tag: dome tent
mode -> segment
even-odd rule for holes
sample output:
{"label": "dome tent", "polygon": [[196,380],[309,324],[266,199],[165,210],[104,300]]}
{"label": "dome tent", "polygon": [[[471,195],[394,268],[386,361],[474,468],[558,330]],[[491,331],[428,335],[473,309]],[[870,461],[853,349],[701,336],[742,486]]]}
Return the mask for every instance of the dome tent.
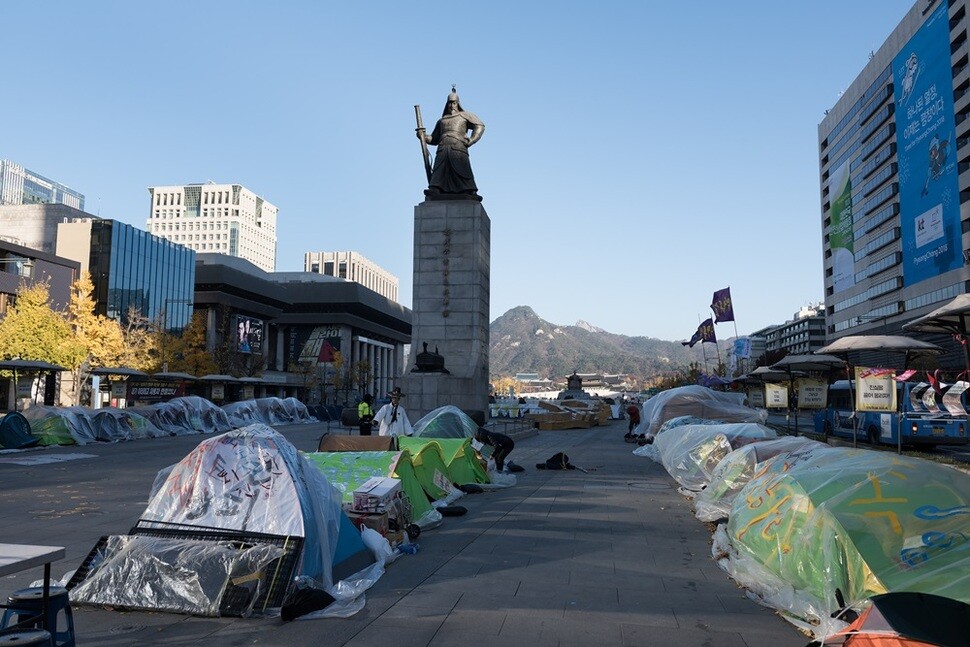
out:
{"label": "dome tent", "polygon": [[[230,590],[241,563],[254,574],[281,555],[264,544],[277,540],[275,547],[301,546],[291,562],[291,576],[265,583],[266,587],[277,586],[277,601],[292,588],[296,580],[328,592],[336,601],[324,611],[346,615],[363,607],[362,593],[384,573],[340,507],[340,497],[321,472],[310,465],[284,437],[265,425],[256,424],[205,440],[169,471],[129,538],[86,573],[71,593],[72,602],[222,616],[226,598],[239,592]],[[230,554],[214,553],[227,545],[219,531],[253,537],[239,543],[245,548]],[[159,533],[170,530],[179,534],[153,553]],[[194,589],[183,586],[185,569],[196,572]],[[151,568],[168,556],[178,565],[167,569]],[[199,550],[198,542],[219,534],[209,550]],[[139,539],[148,546],[140,552],[130,550],[127,544]],[[160,576],[160,571],[183,574],[170,581]],[[221,579],[204,575],[215,570],[221,574]],[[213,589],[202,586],[205,581],[218,583]],[[249,578],[263,587],[262,577]],[[253,557],[245,552],[257,548]],[[257,610],[273,609],[278,603]],[[151,577],[150,587],[143,577]]]}

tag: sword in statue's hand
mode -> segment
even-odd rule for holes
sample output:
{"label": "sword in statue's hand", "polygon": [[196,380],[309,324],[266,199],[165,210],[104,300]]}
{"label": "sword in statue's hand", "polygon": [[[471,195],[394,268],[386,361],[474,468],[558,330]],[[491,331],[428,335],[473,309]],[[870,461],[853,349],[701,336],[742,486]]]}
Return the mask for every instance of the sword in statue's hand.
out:
{"label": "sword in statue's hand", "polygon": [[425,137],[425,129],[423,123],[420,106],[416,104],[414,107],[415,111],[417,126],[416,130],[417,136],[421,144],[424,163],[427,179],[430,186],[431,176],[432,172],[430,155],[427,143]]}

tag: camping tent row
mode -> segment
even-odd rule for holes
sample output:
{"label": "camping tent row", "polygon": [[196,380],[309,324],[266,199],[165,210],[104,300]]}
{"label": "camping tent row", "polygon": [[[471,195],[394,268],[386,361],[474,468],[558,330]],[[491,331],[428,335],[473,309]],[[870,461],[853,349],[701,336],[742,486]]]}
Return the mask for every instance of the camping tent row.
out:
{"label": "camping tent row", "polygon": [[[312,613],[314,617],[346,617],[364,608],[364,592],[382,576],[386,559],[369,549],[341,506],[344,495],[317,466],[317,458],[298,452],[284,437],[267,425],[257,423],[204,440],[179,463],[160,472],[145,511],[126,535],[103,536],[68,582],[72,603],[211,616],[265,614]],[[401,475],[404,488],[418,502],[446,492],[454,486],[433,475],[430,481],[422,471],[448,472],[447,461],[454,465],[459,478],[484,478],[467,460],[475,451],[455,427],[439,420],[437,425],[414,425],[434,433],[455,434],[455,438],[406,440],[403,450],[373,452],[351,472],[368,469]],[[458,418],[451,410],[444,415]]]}
{"label": "camping tent row", "polygon": [[[714,536],[714,554],[721,568],[796,625],[820,638],[845,627],[846,623],[831,617],[845,605],[861,608],[875,595],[905,591],[933,594],[970,604],[970,564],[965,519],[970,506],[970,475],[931,461],[870,450],[835,447],[801,437],[778,438],[773,430],[756,423],[729,423],[690,415],[668,419],[660,428],[653,442],[634,451],[660,462],[694,502],[696,516],[703,521],[720,521]],[[678,413],[690,408],[682,404],[677,407]]]}
{"label": "camping tent row", "polygon": [[376,476],[398,478],[411,505],[412,520],[423,530],[438,525],[442,518],[436,507],[450,504],[462,494],[455,486],[493,484],[493,478],[483,465],[481,455],[471,443],[477,424],[457,407],[449,405],[432,411],[414,424],[414,437],[395,437],[328,435],[321,438],[317,452],[305,454],[307,458],[320,469],[340,492],[345,505],[353,503],[353,492],[369,479]]}
{"label": "camping tent row", "polygon": [[41,405],[32,406],[20,413],[29,424],[29,435],[38,440],[38,445],[82,445],[94,442],[110,442],[177,435],[205,433],[220,433],[255,423],[273,425],[312,422],[305,405],[294,398],[282,398],[271,397],[230,403],[220,407],[208,400],[197,396],[184,396],[160,403],[138,407],[89,409],[85,407],[57,407]]}

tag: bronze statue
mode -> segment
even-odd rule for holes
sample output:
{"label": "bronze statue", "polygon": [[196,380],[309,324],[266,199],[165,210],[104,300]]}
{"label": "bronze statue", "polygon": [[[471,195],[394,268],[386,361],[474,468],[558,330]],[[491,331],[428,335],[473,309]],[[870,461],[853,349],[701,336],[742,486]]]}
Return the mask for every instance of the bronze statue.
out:
{"label": "bronze statue", "polygon": [[[468,148],[480,140],[485,128],[484,123],[475,115],[462,109],[454,85],[449,95],[441,118],[430,135],[426,134],[421,120],[420,107],[415,105],[418,126],[416,130],[418,139],[422,142],[429,185],[424,194],[430,199],[468,199],[481,200],[469,161]],[[433,167],[430,162],[426,144],[437,146]]]}

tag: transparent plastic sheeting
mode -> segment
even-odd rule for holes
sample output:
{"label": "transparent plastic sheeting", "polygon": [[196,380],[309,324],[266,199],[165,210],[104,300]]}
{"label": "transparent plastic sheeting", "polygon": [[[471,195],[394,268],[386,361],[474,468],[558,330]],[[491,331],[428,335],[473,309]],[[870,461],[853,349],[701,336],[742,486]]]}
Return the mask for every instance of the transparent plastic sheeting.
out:
{"label": "transparent plastic sheeting", "polygon": [[83,582],[70,592],[71,603],[115,606],[156,611],[163,611],[213,617],[220,615],[220,606],[228,584],[237,578],[252,588],[247,608],[240,611],[243,616],[250,616],[263,578],[248,576],[261,573],[267,564],[285,553],[281,548],[267,544],[255,544],[239,550],[226,543],[141,536],[109,536],[102,559]]}
{"label": "transparent plastic sheeting", "polygon": [[452,405],[447,405],[431,411],[413,425],[414,437],[433,438],[450,438],[455,439],[472,438],[479,427],[473,419],[456,406]]}
{"label": "transparent plastic sheeting", "polygon": [[967,516],[970,512],[970,474],[931,461],[871,450],[834,447],[819,444],[769,458],[736,496],[715,549],[720,564],[743,585],[798,624],[821,636],[832,632],[831,614],[839,609],[835,591],[841,591],[847,604],[858,607],[869,597],[894,590],[930,593],[970,603],[970,553],[967,534]]}
{"label": "transparent plastic sheeting", "polygon": [[701,491],[708,485],[719,463],[735,449],[761,440],[777,438],[777,432],[758,423],[731,423],[712,425],[685,425],[656,436],[653,444],[665,469],[683,488],[693,492]]}
{"label": "transparent plastic sheeting", "polygon": [[744,404],[746,396],[741,393],[733,393],[717,391],[698,385],[690,385],[664,391],[650,398],[643,404],[640,423],[633,433],[651,438],[657,435],[662,425],[670,419],[687,415],[724,422],[747,422],[764,423],[767,418],[767,411],[750,408]]}
{"label": "transparent plastic sheeting", "polygon": [[204,441],[172,469],[149,503],[142,516],[143,520],[279,535],[292,535],[305,537],[304,552],[299,574],[311,579],[318,588],[331,589],[332,560],[341,518],[340,494],[319,470],[309,464],[285,438],[266,425],[254,424]]}
{"label": "transparent plastic sheeting", "polygon": [[59,407],[35,405],[21,412],[31,425],[31,435],[40,438],[40,445],[83,445],[95,442],[114,442],[174,435],[187,435],[203,433],[220,433],[255,423],[274,425],[312,422],[305,405],[294,398],[266,398],[233,403],[220,407],[199,396],[187,396],[156,404],[122,409],[115,408]]}
{"label": "transparent plastic sheeting", "polygon": [[694,500],[695,514],[699,520],[709,522],[727,518],[736,496],[751,479],[760,472],[764,463],[780,454],[796,454],[825,445],[805,437],[782,437],[774,440],[766,440],[750,444],[730,452],[717,465],[706,488],[699,492]]}

